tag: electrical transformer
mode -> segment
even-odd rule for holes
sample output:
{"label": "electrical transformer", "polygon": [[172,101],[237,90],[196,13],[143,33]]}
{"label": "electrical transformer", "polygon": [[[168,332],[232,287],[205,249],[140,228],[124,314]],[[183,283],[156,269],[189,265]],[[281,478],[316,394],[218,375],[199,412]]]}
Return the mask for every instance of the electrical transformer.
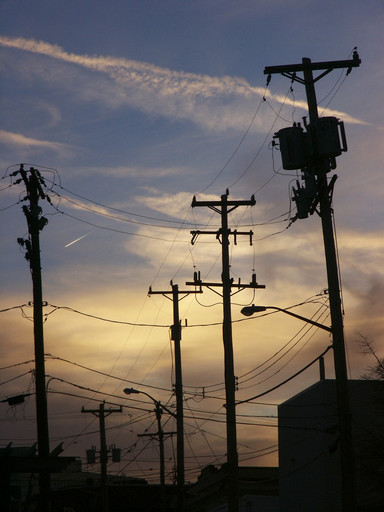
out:
{"label": "electrical transformer", "polygon": [[280,130],[273,136],[279,140],[283,168],[286,170],[295,170],[313,166],[317,158],[330,159],[330,169],[336,168],[335,157],[340,156],[343,151],[347,151],[347,146],[343,122],[334,117],[323,117],[305,126],[307,130],[306,133],[299,123],[294,123],[292,127],[284,128]]}
{"label": "electrical transformer", "polygon": [[300,169],[307,166],[309,157],[312,152],[310,148],[310,140],[307,133],[305,133],[299,122],[298,124],[294,123],[292,127],[283,128],[276,133],[274,137],[279,139],[279,144],[281,153],[283,168],[287,170],[291,170]]}
{"label": "electrical transformer", "polygon": [[95,464],[96,462],[96,447],[93,446],[91,449],[87,449],[86,451],[87,461],[88,464]]}
{"label": "electrical transformer", "polygon": [[341,155],[342,151],[347,151],[347,147],[344,127],[344,123],[335,117],[323,117],[308,125],[308,129],[312,135],[313,139],[316,141],[314,146],[319,157],[334,158]]}

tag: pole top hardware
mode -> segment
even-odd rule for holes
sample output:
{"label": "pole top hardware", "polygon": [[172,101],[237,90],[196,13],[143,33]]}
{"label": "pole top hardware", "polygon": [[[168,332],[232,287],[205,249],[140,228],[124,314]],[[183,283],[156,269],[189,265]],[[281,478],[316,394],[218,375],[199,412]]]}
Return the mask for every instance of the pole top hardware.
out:
{"label": "pole top hardware", "polygon": [[313,70],[327,70],[329,71],[333,69],[348,68],[348,75],[353,67],[359,67],[361,63],[358,52],[355,48],[353,54],[353,59],[349,60],[332,61],[318,62],[313,62],[308,58],[303,58],[301,64],[282,65],[276,66],[267,66],[264,70],[264,74],[268,75],[278,73],[293,73],[302,71],[310,69]]}

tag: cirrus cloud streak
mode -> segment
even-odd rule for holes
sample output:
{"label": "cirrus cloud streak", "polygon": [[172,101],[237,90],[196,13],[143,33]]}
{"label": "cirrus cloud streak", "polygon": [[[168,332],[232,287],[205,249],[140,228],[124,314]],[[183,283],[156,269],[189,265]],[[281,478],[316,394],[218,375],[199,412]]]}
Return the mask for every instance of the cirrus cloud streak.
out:
{"label": "cirrus cloud streak", "polygon": [[[222,76],[218,77],[172,70],[148,63],[114,57],[81,55],[67,52],[57,45],[31,39],[0,36],[0,46],[15,49],[74,65],[93,72],[101,73],[103,78],[111,81],[111,87],[94,87],[95,75],[91,76],[93,84],[88,90],[88,100],[104,102],[112,108],[116,108],[125,105],[150,115],[159,115],[172,120],[190,121],[210,131],[243,130],[249,119],[249,112],[254,111],[258,103],[264,98],[281,105],[293,105],[297,108],[307,109],[306,102],[295,100],[283,95],[275,95],[262,87],[254,87],[241,77]],[[269,131],[271,111],[262,111],[254,123],[255,129],[260,132]],[[343,118],[347,122],[357,124],[365,124],[364,122],[340,111],[327,110],[327,114]],[[58,80],[58,74],[47,75],[46,71],[40,73],[41,80]],[[65,74],[60,75],[60,83],[65,82]],[[83,99],[87,99],[86,92],[82,91]],[[67,85],[73,87],[72,81],[67,81]]]}

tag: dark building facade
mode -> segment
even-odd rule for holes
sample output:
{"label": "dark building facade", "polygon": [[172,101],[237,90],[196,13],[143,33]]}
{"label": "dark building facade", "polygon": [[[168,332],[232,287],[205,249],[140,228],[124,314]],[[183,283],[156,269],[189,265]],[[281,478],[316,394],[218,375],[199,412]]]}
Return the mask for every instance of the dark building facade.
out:
{"label": "dark building facade", "polygon": [[[334,380],[322,380],[280,405],[278,410],[279,422],[279,480],[280,508],[281,512],[342,512],[339,438],[336,399],[336,388]],[[378,512],[384,509],[384,382],[369,380],[350,380],[349,387],[351,409],[352,431],[356,470],[357,503],[359,512]]]}

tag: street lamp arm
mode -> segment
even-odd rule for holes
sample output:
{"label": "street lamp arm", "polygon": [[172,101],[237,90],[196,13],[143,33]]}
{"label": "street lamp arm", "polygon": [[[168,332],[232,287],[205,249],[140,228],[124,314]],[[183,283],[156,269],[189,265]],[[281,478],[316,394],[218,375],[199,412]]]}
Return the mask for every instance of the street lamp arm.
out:
{"label": "street lamp arm", "polygon": [[328,332],[332,333],[332,328],[319,323],[315,321],[297,314],[285,309],[279,308],[280,307],[267,306],[266,309],[273,309],[286,313],[286,314],[294,317],[315,326]]}
{"label": "street lamp arm", "polygon": [[177,414],[172,411],[165,406],[159,401],[146,392],[141,390],[138,390],[134,388],[127,388],[123,389],[124,393],[128,395],[133,394],[142,394],[146,396],[152,400],[157,408],[160,407],[173,417],[176,418]]}
{"label": "street lamp arm", "polygon": [[251,305],[253,306],[244,307],[241,311],[242,314],[246,316],[251,316],[253,313],[265,311],[268,309],[272,309],[278,311],[279,311],[308,323],[326,331],[332,333],[332,328],[319,323],[311,319],[302,316],[285,309],[274,306],[259,306]]}

